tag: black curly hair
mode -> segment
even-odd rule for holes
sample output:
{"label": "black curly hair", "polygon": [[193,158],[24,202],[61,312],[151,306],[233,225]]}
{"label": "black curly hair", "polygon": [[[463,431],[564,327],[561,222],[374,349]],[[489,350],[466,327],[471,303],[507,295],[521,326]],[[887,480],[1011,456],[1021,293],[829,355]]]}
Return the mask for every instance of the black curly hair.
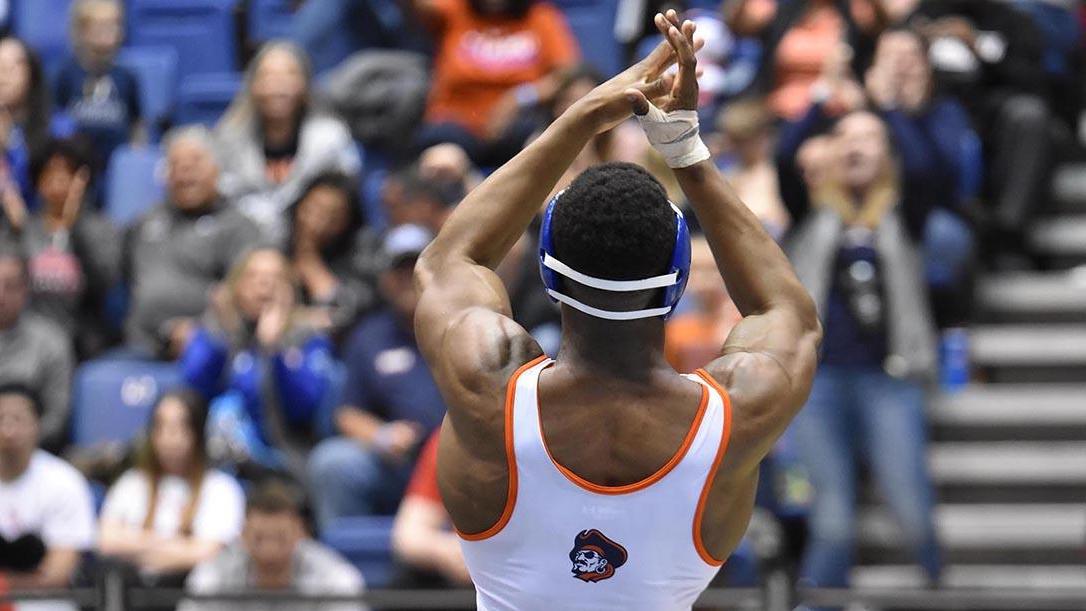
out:
{"label": "black curly hair", "polygon": [[557,258],[574,269],[588,275],[611,280],[630,280],[646,278],[666,273],[672,256],[677,231],[675,217],[663,186],[643,168],[630,163],[614,162],[590,168],[577,177],[560,198],[553,213],[551,231],[554,253]]}

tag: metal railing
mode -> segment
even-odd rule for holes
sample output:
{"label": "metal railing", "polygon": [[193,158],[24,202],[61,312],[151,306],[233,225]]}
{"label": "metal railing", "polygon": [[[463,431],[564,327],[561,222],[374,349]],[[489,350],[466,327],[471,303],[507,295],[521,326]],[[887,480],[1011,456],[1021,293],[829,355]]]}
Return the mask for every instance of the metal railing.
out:
{"label": "metal railing", "polygon": [[[790,611],[800,605],[823,607],[841,607],[858,603],[881,609],[926,609],[974,611],[981,610],[1086,610],[1086,589],[1053,590],[1049,589],[805,589],[792,587],[775,593],[770,579],[762,588],[727,589],[713,588],[703,594],[695,608],[777,611]],[[0,595],[0,603],[36,600],[69,600],[82,607],[108,611],[126,611],[154,607],[172,607],[183,600],[224,602],[309,603],[360,602],[374,609],[475,609],[475,595],[473,590],[371,590],[359,596],[316,595],[293,592],[244,592],[213,594],[188,594],[180,589],[129,586],[111,587],[109,579],[104,579],[94,587],[52,590],[10,591]]]}

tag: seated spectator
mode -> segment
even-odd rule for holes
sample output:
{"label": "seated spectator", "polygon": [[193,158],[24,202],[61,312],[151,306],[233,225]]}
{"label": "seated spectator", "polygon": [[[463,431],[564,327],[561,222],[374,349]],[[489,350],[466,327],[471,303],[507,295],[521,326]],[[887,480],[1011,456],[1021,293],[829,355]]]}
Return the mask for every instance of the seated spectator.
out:
{"label": "seated spectator", "polygon": [[74,360],[70,340],[52,323],[26,311],[29,289],[29,274],[26,259],[10,246],[0,247],[0,384],[18,384],[30,389],[38,399],[39,417],[36,424],[39,434],[35,442],[48,451],[59,452],[68,440],[68,423],[70,412],[70,386]]}
{"label": "seated spectator", "polygon": [[341,174],[327,173],[314,178],[305,188],[298,201],[290,208],[291,226],[286,251],[301,285],[303,298],[311,324],[338,337],[366,311],[374,306],[377,298],[373,282],[377,243],[374,234],[364,229],[357,189],[353,181]]}
{"label": "seated spectator", "polygon": [[729,296],[706,240],[702,235],[692,238],[690,276],[686,302],[690,306],[680,309],[666,324],[665,353],[669,363],[679,372],[689,373],[704,366],[720,355],[720,350],[732,329],[742,317]]}
{"label": "seated spectator", "polygon": [[[315,69],[318,74],[338,66],[354,52],[372,48],[416,50],[421,52],[428,50],[427,38],[421,26],[411,19],[403,4],[394,0],[304,0],[292,20],[291,36],[313,59]],[[254,5],[248,10],[257,10]]]}
{"label": "seated spectator", "polygon": [[393,227],[404,225],[417,225],[436,235],[453,208],[464,196],[463,181],[449,181],[438,178],[429,178],[421,174],[421,168],[407,168],[390,177],[381,193],[389,225]]}
{"label": "seated spectator", "polygon": [[[277,249],[259,248],[249,252],[236,263],[212,299],[212,303],[178,361],[185,381],[209,399],[213,398],[211,434],[224,437],[222,447],[241,448],[240,465],[282,472],[300,478],[305,454],[311,446],[315,417],[330,385],[333,361],[331,342],[299,320],[295,294],[297,289],[288,261]],[[247,423],[245,430],[236,429],[238,421]]]}
{"label": "seated spectator", "polygon": [[[650,149],[638,125],[631,121],[626,121],[605,132],[596,135],[584,149],[556,185],[555,192],[564,189],[582,172],[592,166],[613,161],[639,161]],[[555,78],[557,82],[554,95],[542,103],[541,114],[535,124],[536,130],[531,137],[536,137],[571,106],[603,81],[602,77],[586,63],[560,71]]]}
{"label": "seated spectator", "polygon": [[764,51],[761,73],[756,84],[761,93],[767,94],[769,106],[776,116],[791,120],[799,119],[811,103],[810,88],[821,76],[827,59],[835,54],[842,40],[852,49],[853,70],[866,64],[875,35],[888,23],[881,0],[746,0],[730,0],[726,8],[728,24],[737,35],[761,38]]}
{"label": "seated spectator", "polygon": [[11,181],[19,186],[24,200],[33,205],[33,194],[29,174],[30,161],[45,144],[51,135],[59,137],[70,136],[73,131],[70,121],[53,117],[50,92],[39,57],[24,41],[12,36],[0,38],[0,142],[5,143],[4,164]]}
{"label": "seated spectator", "polygon": [[108,220],[89,203],[93,182],[89,147],[79,140],[49,140],[32,164],[32,176],[40,203],[37,212],[29,216],[19,237],[29,261],[31,288],[31,309],[58,325],[74,343],[78,357],[88,358],[103,350],[109,343],[111,333],[103,321],[105,297],[119,275],[120,248],[117,232]]}
{"label": "seated spectator", "polygon": [[443,504],[437,482],[437,464],[438,434],[434,433],[425,444],[417,462],[402,502],[397,511],[392,533],[392,550],[408,572],[402,580],[402,587],[447,586],[470,587],[471,579],[464,561],[458,536],[454,533],[449,515]]}
{"label": "seated spectator", "polygon": [[95,144],[98,164],[103,168],[107,165],[113,150],[120,145],[134,139],[142,140],[139,82],[135,74],[115,61],[124,36],[124,7],[121,0],[79,0],[71,8],[71,44],[75,54],[64,62],[55,81],[56,104],[75,124],[78,131],[92,139]]}
{"label": "seated spectator", "polygon": [[127,344],[140,351],[171,360],[181,353],[191,334],[196,320],[206,309],[210,291],[226,274],[238,256],[260,239],[257,227],[221,196],[216,186],[219,172],[210,133],[203,127],[183,127],[168,133],[163,144],[166,155],[166,201],[151,210],[128,231],[122,260],[124,276],[130,296],[126,332]]}
{"label": "seated spectator", "polygon": [[433,236],[421,227],[408,225],[393,229],[386,237],[383,250],[385,265],[379,283],[381,294],[388,306],[364,318],[352,334],[346,348],[345,362],[348,372],[342,405],[334,415],[340,436],[323,441],[312,451],[308,467],[318,524],[325,525],[335,518],[354,515],[391,514],[398,504],[408,480],[421,442],[440,425],[445,413],[445,405],[414,339],[413,320],[418,297],[413,282],[414,265],[418,256]]}
{"label": "seated spectator", "polygon": [[782,202],[778,184],[777,172],[772,155],[774,134],[772,117],[761,99],[754,98],[734,101],[719,114],[718,126],[726,141],[727,148],[733,156],[733,162],[726,171],[726,176],[740,198],[761,221],[771,235],[778,239],[784,234],[790,223],[789,215]]}
{"label": "seated spectator", "polygon": [[414,7],[434,33],[436,46],[433,81],[426,118],[427,124],[418,136],[422,148],[441,142],[452,142],[461,145],[478,165],[496,165],[516,155],[530,131],[502,135],[518,107],[550,99],[555,91],[558,70],[574,64],[579,57],[578,47],[564,16],[550,3],[539,0],[414,0]]}
{"label": "seated spectator", "polygon": [[357,149],[345,124],[337,118],[320,111],[312,98],[310,69],[303,51],[290,42],[272,42],[265,45],[249,64],[245,85],[216,127],[215,131],[222,168],[222,185],[225,196],[237,201],[242,210],[253,218],[271,239],[282,239],[286,232],[286,212],[290,204],[297,200],[306,184],[317,175],[329,171],[337,171],[357,179],[361,164]]}
{"label": "seated spectator", "polygon": [[[23,385],[0,385],[0,519],[0,538],[3,542],[0,553],[0,578],[9,589],[64,588],[71,586],[80,566],[82,553],[92,547],[94,540],[94,509],[88,484],[75,468],[58,458],[38,448],[41,407],[34,391]],[[49,610],[75,610],[75,605],[50,601],[41,603]]]}
{"label": "seated spectator", "polygon": [[182,390],[168,393],[161,397],[150,414],[148,430],[138,454],[136,467],[126,472],[108,491],[100,514],[98,544],[98,553],[130,562],[142,575],[162,584],[163,577],[186,574],[199,563],[209,560],[241,533],[244,509],[244,495],[238,483],[230,476],[209,466],[205,435],[208,405],[197,392]]}
{"label": "seated spectator", "polygon": [[1022,256],[1024,231],[1044,200],[1052,157],[1050,82],[1045,67],[1045,37],[1028,16],[1016,8],[1017,4],[990,0],[923,0],[916,9],[910,22],[917,25],[930,42],[930,56],[940,88],[952,94],[965,105],[982,139],[989,164],[983,194],[992,207],[985,227],[992,257],[996,266],[1018,268],[1029,264]]}
{"label": "seated spectator", "polygon": [[[937,583],[942,566],[932,517],[934,494],[926,463],[924,382],[932,375],[936,361],[934,332],[917,245],[930,202],[923,188],[931,160],[913,158],[924,149],[909,145],[899,117],[889,116],[890,128],[871,112],[856,111],[837,121],[830,142],[834,170],[828,174],[814,173],[823,183],[804,186],[796,168],[796,149],[788,145],[782,158],[781,183],[795,223],[786,248],[801,280],[814,297],[825,329],[821,361],[808,402],[790,428],[815,490],[810,519],[811,536],[799,577],[815,587],[846,587],[855,552],[858,456],[863,448],[876,482],[901,522],[905,542],[914,552],[931,583]],[[893,131],[902,171],[895,170],[889,132]],[[782,143],[794,142],[790,135]]]}
{"label": "seated spectator", "polygon": [[[295,593],[314,596],[360,596],[365,589],[362,574],[334,551],[307,536],[301,503],[291,489],[281,484],[265,483],[250,492],[246,506],[244,527],[240,541],[226,548],[214,558],[196,567],[187,580],[186,590],[193,595],[234,594],[248,592],[279,593]],[[363,605],[356,603],[307,603],[296,601],[246,603],[235,601],[207,602],[183,601],[178,611],[361,611]]]}

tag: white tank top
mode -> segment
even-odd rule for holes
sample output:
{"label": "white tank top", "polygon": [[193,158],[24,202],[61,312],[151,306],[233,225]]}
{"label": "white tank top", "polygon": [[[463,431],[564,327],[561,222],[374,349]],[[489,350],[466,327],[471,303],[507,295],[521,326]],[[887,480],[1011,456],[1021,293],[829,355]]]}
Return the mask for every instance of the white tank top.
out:
{"label": "white tank top", "polygon": [[662,611],[689,610],[724,562],[713,558],[701,543],[700,522],[710,482],[725,452],[731,427],[731,407],[726,392],[702,371],[685,377],[702,385],[702,401],[691,428],[678,451],[658,472],[639,482],[621,487],[605,487],[587,482],[553,460],[542,437],[537,395],[538,375],[553,362],[543,357],[525,365],[511,378],[507,392],[505,430],[510,477],[507,506],[498,522],[488,530],[474,535],[460,534],[464,557],[477,591],[478,608],[483,611],[582,610],[643,610]]}

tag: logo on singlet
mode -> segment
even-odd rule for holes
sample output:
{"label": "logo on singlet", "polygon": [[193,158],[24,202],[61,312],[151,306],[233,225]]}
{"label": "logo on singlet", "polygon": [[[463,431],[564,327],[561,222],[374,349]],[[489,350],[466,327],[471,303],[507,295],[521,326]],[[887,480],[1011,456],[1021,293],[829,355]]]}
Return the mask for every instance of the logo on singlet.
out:
{"label": "logo on singlet", "polygon": [[585,582],[596,582],[608,579],[614,575],[615,571],[626,563],[628,557],[627,550],[621,545],[606,536],[596,529],[582,530],[575,538],[574,545],[569,554],[569,558],[573,564],[571,571],[574,577]]}

